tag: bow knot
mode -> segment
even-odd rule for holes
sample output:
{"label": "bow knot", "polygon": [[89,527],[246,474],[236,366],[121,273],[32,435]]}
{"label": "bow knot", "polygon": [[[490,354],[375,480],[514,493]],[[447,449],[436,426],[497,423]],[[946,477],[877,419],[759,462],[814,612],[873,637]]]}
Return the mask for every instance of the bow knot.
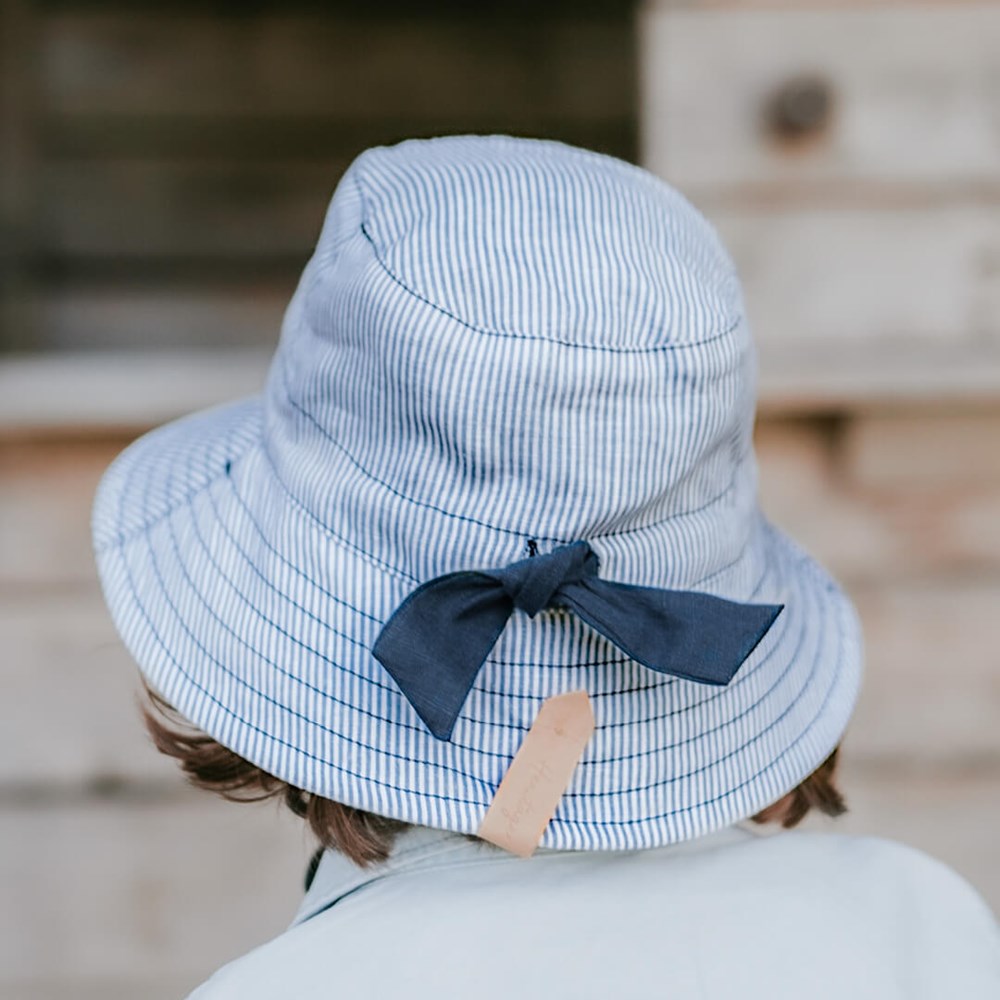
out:
{"label": "bow knot", "polygon": [[533,617],[546,606],[567,607],[634,660],[655,671],[705,684],[726,685],[770,628],[783,606],[736,603],[704,593],[643,587],[601,579],[598,575],[598,556],[584,540],[495,569],[449,573],[426,582],[410,593],[386,622],[373,647],[373,653],[391,675],[435,737],[447,741],[481,667],[516,607]]}
{"label": "bow knot", "polygon": [[515,607],[533,617],[541,610],[553,605],[553,600],[564,585],[577,582],[585,575],[597,576],[597,558],[586,542],[578,542],[571,545],[560,547],[547,554],[527,558],[514,563],[500,570],[487,571],[486,574],[499,582]]}

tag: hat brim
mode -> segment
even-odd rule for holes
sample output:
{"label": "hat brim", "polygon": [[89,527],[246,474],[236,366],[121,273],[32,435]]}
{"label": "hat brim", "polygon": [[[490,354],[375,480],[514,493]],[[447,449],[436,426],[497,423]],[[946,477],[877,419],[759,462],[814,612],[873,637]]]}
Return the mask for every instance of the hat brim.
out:
{"label": "hat brim", "polygon": [[152,686],[199,728],[263,770],[297,787],[348,805],[417,824],[475,834],[507,768],[546,696],[584,688],[592,698],[597,727],[541,844],[556,849],[633,849],[686,840],[747,818],[795,787],[824,760],[842,736],[858,693],[862,657],[859,625],[851,603],[822,568],[759,515],[748,547],[764,570],[747,600],[785,604],[784,611],[727,687],[718,688],[656,674],[632,661],[568,612],[515,613],[473,687],[450,741],[435,739],[370,651],[382,623],[419,582],[313,519],[284,488],[266,454],[262,403],[256,397],[189,417],[153,431],[126,449],[106,474],[95,502],[94,527],[98,565],[110,612],[129,650]]}

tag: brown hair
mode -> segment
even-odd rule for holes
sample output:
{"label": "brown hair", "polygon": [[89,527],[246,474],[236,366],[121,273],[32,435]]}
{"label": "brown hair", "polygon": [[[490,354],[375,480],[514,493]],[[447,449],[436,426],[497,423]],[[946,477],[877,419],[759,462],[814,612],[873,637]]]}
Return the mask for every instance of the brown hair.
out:
{"label": "brown hair", "polygon": [[396,835],[406,829],[408,824],[358,809],[303,791],[263,771],[191,725],[165,700],[146,685],[147,704],[141,704],[143,718],[157,750],[178,760],[189,782],[197,787],[215,792],[232,801],[259,801],[278,798],[296,815],[304,819],[322,846],[340,852],[362,867],[386,860],[392,851]]}
{"label": "brown hair", "polygon": [[[189,781],[195,786],[215,792],[232,801],[257,801],[279,798],[296,815],[305,819],[322,847],[340,852],[362,868],[383,861],[390,856],[396,838],[409,824],[338,803],[299,789],[263,771],[189,724],[162,698],[146,685],[147,704],[141,705],[142,716],[157,750],[178,760]],[[751,818],[757,823],[779,822],[786,829],[796,826],[814,809],[829,816],[838,816],[846,811],[845,800],[833,782],[838,754],[838,747],[815,771],[790,793]]]}
{"label": "brown hair", "polygon": [[784,828],[789,829],[797,825],[814,809],[823,814],[832,817],[840,816],[847,811],[845,800],[835,783],[835,774],[839,753],[839,745],[814,772],[783,798],[751,818],[757,823],[780,822]]}

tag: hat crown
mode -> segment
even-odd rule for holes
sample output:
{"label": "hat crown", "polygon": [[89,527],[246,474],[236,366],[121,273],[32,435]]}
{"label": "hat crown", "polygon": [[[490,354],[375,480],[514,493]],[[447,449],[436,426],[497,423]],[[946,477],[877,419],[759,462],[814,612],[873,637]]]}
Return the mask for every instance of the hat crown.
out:
{"label": "hat crown", "polygon": [[[356,160],[337,187],[317,247],[288,311],[268,391],[270,452],[286,488],[322,525],[344,537],[368,537],[386,565],[418,580],[465,567],[505,564],[523,555],[528,538],[547,548],[587,538],[617,579],[657,586],[694,586],[737,557],[754,512],[755,476],[751,448],[753,355],[733,266],[710,226],[677,192],[647,172],[618,160],[555,143],[502,137],[450,137],[370,150]],[[649,554],[676,550],[676,532],[698,532],[698,558],[657,562]]]}

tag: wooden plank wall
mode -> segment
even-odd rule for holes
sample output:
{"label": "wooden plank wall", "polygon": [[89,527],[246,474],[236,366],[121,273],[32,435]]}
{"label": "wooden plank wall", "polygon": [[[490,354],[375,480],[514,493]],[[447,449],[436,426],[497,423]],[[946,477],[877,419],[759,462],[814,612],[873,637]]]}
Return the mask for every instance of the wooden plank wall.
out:
{"label": "wooden plank wall", "polygon": [[[285,303],[318,232],[325,206],[343,169],[362,148],[414,135],[496,131],[559,138],[634,159],[637,145],[632,3],[555,3],[534,7],[518,2],[397,4],[328,3],[182,4],[50,3],[3,0],[4,102],[0,124],[5,140],[17,133],[17,194],[4,195],[5,231],[2,294],[21,316],[0,326],[0,349],[272,344]],[[14,162],[6,188],[13,192]]]}
{"label": "wooden plank wall", "polygon": [[859,383],[875,395],[893,392],[898,369],[920,370],[925,391],[980,381],[987,372],[993,396],[1000,395],[1000,137],[996,78],[1000,57],[1000,6],[994,2],[810,2],[803,5],[772,2],[688,3],[648,0],[642,19],[642,160],[687,193],[718,227],[745,279],[748,311],[767,371],[811,379],[820,372],[830,384]]}

